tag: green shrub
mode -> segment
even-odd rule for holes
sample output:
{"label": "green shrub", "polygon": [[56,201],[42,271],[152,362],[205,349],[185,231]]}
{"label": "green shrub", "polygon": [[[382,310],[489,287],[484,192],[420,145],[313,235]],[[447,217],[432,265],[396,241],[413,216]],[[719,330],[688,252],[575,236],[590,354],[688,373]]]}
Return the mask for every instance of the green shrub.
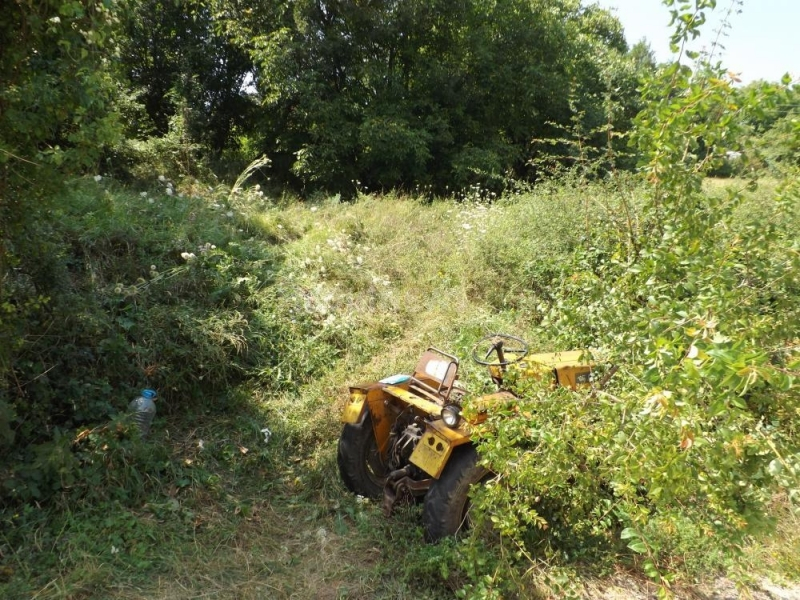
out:
{"label": "green shrub", "polygon": [[[621,367],[608,389],[586,395],[510,380],[521,397],[513,418],[497,414],[482,432],[481,453],[499,474],[477,501],[489,514],[517,560],[540,553],[580,560],[598,548],[615,553],[659,584],[663,596],[679,573],[694,575],[730,564],[749,535],[767,533],[772,523],[766,516],[773,494],[786,493],[795,502],[800,496],[800,440],[795,423],[799,412],[797,332],[800,327],[800,289],[796,207],[799,191],[793,178],[775,195],[749,200],[742,191],[713,196],[701,193],[704,174],[725,154],[725,140],[736,139],[742,123],[733,110],[735,93],[720,74],[702,69],[695,73],[675,62],[646,88],[647,108],[639,115],[635,138],[645,160],[641,167],[649,185],[635,204],[624,199],[615,218],[586,214],[585,234],[565,262],[566,275],[553,290],[542,325],[555,348],[589,348],[599,362]],[[737,110],[750,111],[758,98],[748,98]],[[697,540],[713,538],[715,552]],[[694,27],[694,18],[687,18],[680,27]]]}

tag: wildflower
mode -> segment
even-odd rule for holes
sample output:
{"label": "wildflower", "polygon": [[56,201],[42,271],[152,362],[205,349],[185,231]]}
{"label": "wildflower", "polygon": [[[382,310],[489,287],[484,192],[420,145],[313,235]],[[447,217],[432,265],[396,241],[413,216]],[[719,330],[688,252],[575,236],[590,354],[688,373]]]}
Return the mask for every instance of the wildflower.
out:
{"label": "wildflower", "polygon": [[60,24],[61,20],[60,21],[60,17],[56,16],[53,17],[48,20],[48,21],[53,24]]}
{"label": "wildflower", "polygon": [[115,293],[119,294],[122,293],[122,287],[120,286],[116,286],[114,289]]}
{"label": "wildflower", "polygon": [[151,271],[155,271],[156,270],[156,266],[155,265],[151,265],[150,268]]}
{"label": "wildflower", "polygon": [[321,527],[317,530],[316,535],[317,538],[320,543],[324,543],[327,541],[328,535],[326,528],[322,527]]}
{"label": "wildflower", "polygon": [[158,181],[163,183],[164,182],[166,181],[166,177],[163,175],[159,175],[158,177]]}
{"label": "wildflower", "polygon": [[167,187],[165,191],[168,196],[172,196],[173,194],[173,190],[171,187]]}
{"label": "wildflower", "polygon": [[314,206],[315,207],[311,207],[310,210],[312,212],[316,212],[318,209],[318,207]]}
{"label": "wildflower", "polygon": [[187,252],[181,252],[181,257],[188,262],[196,258],[196,254]]}
{"label": "wildflower", "polygon": [[228,211],[227,213],[226,211],[226,217],[231,218],[235,215],[234,214],[232,211]]}
{"label": "wildflower", "polygon": [[468,223],[463,223],[462,226],[462,228],[466,230],[470,230],[472,229],[472,225]]}
{"label": "wildflower", "polygon": [[98,174],[94,176],[94,181],[96,182],[100,182],[102,179],[102,175]]}
{"label": "wildflower", "polygon": [[154,204],[155,202],[156,201],[152,198],[148,198],[148,203],[150,204]]}
{"label": "wildflower", "polygon": [[140,195],[142,198],[146,198],[147,197],[147,193],[148,192],[144,191],[140,193]]}
{"label": "wildflower", "polygon": [[112,545],[110,551],[112,555],[118,554],[119,553],[119,549],[113,545]]}

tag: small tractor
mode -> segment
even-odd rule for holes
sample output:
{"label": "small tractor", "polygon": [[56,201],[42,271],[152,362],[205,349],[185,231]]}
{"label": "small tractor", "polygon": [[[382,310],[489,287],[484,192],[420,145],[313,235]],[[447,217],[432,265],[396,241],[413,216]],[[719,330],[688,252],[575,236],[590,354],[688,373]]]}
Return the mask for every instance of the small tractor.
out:
{"label": "small tractor", "polygon": [[509,369],[521,369],[520,376],[548,380],[554,385],[575,389],[591,385],[593,363],[586,360],[584,351],[529,354],[528,344],[519,338],[503,334],[495,334],[479,341],[473,349],[472,358],[478,364],[486,366],[498,392],[469,400],[471,408],[469,421],[461,412],[466,393],[457,380],[459,361],[455,356],[432,347],[427,349],[411,374],[394,375],[376,382],[352,386],[342,416],[343,428],[339,442],[337,458],[341,478],[350,492],[382,502],[383,513],[388,517],[400,499],[424,499],[423,519],[427,539],[434,542],[444,537],[454,535],[468,524],[469,488],[491,476],[491,471],[481,464],[473,439],[474,428],[486,419],[494,406],[506,406],[517,399],[513,393],[503,388],[503,379]]}

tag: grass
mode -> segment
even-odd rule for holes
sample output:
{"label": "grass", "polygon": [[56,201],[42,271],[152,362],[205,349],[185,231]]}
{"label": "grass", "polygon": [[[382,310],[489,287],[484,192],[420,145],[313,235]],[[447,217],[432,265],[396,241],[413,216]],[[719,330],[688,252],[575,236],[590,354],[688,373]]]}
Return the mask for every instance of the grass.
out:
{"label": "grass", "polygon": [[[540,326],[540,305],[548,301],[549,287],[568,275],[568,254],[583,236],[592,236],[592,219],[612,219],[620,228],[635,227],[639,188],[624,180],[614,185],[553,184],[491,204],[392,196],[363,196],[350,205],[331,200],[313,204],[272,200],[251,189],[232,197],[230,206],[219,203],[224,191],[207,190],[192,181],[176,185],[186,199],[164,198],[171,208],[157,211],[136,193],[112,187],[101,193],[81,187],[71,205],[90,215],[86,228],[73,232],[94,255],[88,271],[105,285],[135,283],[141,269],[134,256],[120,248],[119,240],[151,235],[123,217],[131,209],[159,222],[165,250],[157,271],[184,268],[179,254],[210,242],[231,253],[231,247],[270,248],[268,263],[251,257],[250,268],[271,269],[269,283],[260,282],[247,298],[259,310],[235,311],[249,327],[258,318],[304,319],[312,324],[302,345],[280,347],[271,365],[200,402],[185,397],[159,416],[152,439],[137,448],[147,457],[141,462],[126,454],[117,466],[146,490],[140,498],[65,500],[40,508],[28,502],[24,513],[4,512],[0,542],[0,595],[7,598],[274,598],[279,599],[448,598],[470,581],[470,573],[493,574],[473,548],[424,545],[418,507],[408,507],[387,521],[375,505],[349,496],[339,484],[335,459],[339,414],[349,384],[409,370],[424,347],[435,345],[466,358],[472,343],[487,333],[503,330],[530,340],[534,348],[547,349],[549,333]],[[745,562],[785,580],[799,577],[796,515],[779,501],[777,535],[746,549]],[[556,593],[575,572],[540,563],[524,576],[531,597]],[[584,580],[583,594],[628,576],[589,571]],[[205,330],[210,345],[229,343],[232,320]],[[119,217],[111,222],[91,219],[95,203],[117,204]],[[485,383],[485,375],[464,359],[462,377],[476,389]],[[191,282],[176,273],[170,293],[191,293]],[[243,356],[254,339],[243,334],[229,352]],[[262,309],[275,299],[286,311],[265,317]],[[755,193],[750,201],[761,207],[768,192]],[[709,193],[718,193],[722,184],[709,181]],[[261,429],[269,428],[273,435],[266,443]],[[303,377],[306,363],[316,366]]]}

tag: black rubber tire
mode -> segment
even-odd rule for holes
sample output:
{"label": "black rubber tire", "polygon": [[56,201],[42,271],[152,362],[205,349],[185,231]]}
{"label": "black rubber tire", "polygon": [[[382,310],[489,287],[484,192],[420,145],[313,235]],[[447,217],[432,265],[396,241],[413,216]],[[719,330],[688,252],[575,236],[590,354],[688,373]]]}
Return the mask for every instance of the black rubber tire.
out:
{"label": "black rubber tire", "polygon": [[429,542],[436,542],[445,537],[455,535],[468,526],[469,492],[471,486],[485,479],[490,473],[485,467],[479,465],[479,456],[473,445],[456,447],[440,477],[431,486],[425,498],[423,518],[426,538]]}
{"label": "black rubber tire", "polygon": [[370,416],[368,412],[360,424],[344,424],[338,445],[337,460],[341,478],[348,490],[356,494],[375,499],[381,498],[387,473],[387,468],[378,452]]}

